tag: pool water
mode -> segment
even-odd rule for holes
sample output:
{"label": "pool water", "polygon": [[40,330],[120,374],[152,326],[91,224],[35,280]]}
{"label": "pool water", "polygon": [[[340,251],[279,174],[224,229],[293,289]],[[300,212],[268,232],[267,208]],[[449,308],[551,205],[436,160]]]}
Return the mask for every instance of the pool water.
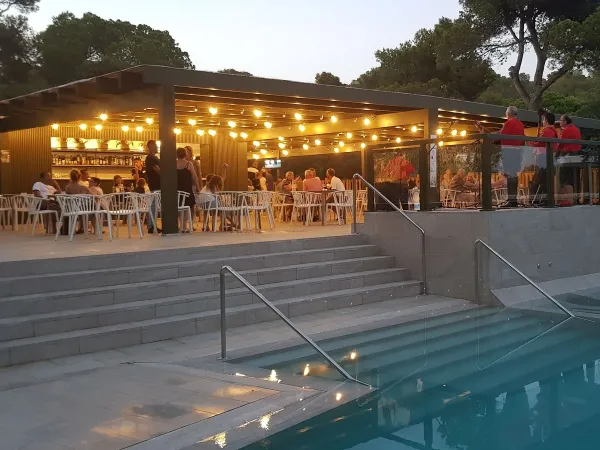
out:
{"label": "pool water", "polygon": [[[600,330],[595,323],[578,319],[506,309],[485,308],[475,311],[466,311],[324,341],[318,343],[354,376],[377,387],[369,396],[350,402],[250,445],[245,449],[326,450],[447,449],[489,450],[519,449],[571,450],[600,449]],[[285,374],[336,379],[339,375],[305,345],[282,351],[268,353],[242,363],[275,370],[285,379]]]}

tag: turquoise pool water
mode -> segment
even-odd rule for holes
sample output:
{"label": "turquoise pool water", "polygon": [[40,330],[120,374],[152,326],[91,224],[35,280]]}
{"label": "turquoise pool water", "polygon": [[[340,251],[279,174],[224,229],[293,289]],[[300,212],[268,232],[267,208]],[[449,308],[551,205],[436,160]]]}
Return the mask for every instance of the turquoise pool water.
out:
{"label": "turquoise pool water", "polygon": [[[532,450],[575,450],[600,449],[600,331],[596,324],[575,319],[566,320],[563,316],[536,315],[511,310],[490,308],[474,312],[463,312],[320,342],[321,346],[357,378],[380,388],[368,397],[353,401],[250,445],[245,449],[326,450],[448,449],[489,450],[521,449]],[[276,370],[283,379],[288,374],[336,378],[338,373],[330,369],[306,345],[292,349],[265,354],[242,363]]]}

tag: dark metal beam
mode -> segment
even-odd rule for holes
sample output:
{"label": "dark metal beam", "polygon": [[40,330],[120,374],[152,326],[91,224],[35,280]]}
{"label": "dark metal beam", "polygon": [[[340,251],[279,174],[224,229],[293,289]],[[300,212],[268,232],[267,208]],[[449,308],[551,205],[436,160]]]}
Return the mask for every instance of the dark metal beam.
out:
{"label": "dark metal beam", "polygon": [[143,89],[146,87],[143,81],[143,77],[141,73],[137,72],[129,72],[125,71],[119,73],[119,77],[118,80],[119,84],[119,88],[121,92],[128,92],[136,90]]}
{"label": "dark metal beam", "polygon": [[120,93],[119,82],[119,78],[105,77],[97,77],[96,80],[96,86],[99,93],[107,94],[116,95]]}

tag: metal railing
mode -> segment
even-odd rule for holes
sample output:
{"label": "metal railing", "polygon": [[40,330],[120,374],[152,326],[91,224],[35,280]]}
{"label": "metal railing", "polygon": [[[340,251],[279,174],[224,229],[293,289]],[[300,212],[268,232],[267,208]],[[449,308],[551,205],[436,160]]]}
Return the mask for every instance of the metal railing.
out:
{"label": "metal railing", "polygon": [[225,278],[227,271],[240,282],[251,292],[255,295],[270,309],[276,314],[299,336],[323,357],[347,380],[371,387],[366,383],[362,382],[354,378],[343,368],[328,354],[322,349],[311,339],[294,325],[281,311],[268,300],[252,285],[243,277],[239,273],[229,266],[222,266],[220,273],[220,298],[221,320],[221,360],[227,360],[226,335],[226,280]]}
{"label": "metal railing", "polygon": [[354,174],[353,179],[353,200],[352,209],[353,221],[351,230],[352,234],[357,234],[357,185],[356,180],[360,179],[363,183],[382,199],[397,212],[399,212],[403,217],[409,221],[409,223],[419,231],[421,235],[421,254],[422,262],[421,260],[422,270],[422,294],[427,295],[427,273],[426,254],[425,233],[424,229],[420,226],[401,209],[393,203],[363,177],[359,174]]}
{"label": "metal railing", "polygon": [[501,261],[525,280],[535,289],[570,317],[574,317],[576,316],[553,297],[544,290],[536,283],[495,250],[489,245],[480,239],[477,239],[474,243],[474,260],[475,266],[474,270],[475,280],[475,287],[476,303],[479,304],[479,292],[478,288],[479,278],[479,258],[478,245],[482,245],[493,254]]}

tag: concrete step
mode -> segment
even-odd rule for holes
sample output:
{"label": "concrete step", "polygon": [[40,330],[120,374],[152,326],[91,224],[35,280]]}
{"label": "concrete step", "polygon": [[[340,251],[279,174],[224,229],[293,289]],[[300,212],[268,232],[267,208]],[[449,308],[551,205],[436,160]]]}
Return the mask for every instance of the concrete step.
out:
{"label": "concrete step", "polygon": [[[372,245],[355,245],[357,246],[335,247],[298,251],[294,252],[232,257],[209,260],[185,261],[173,263],[123,267],[82,271],[0,278],[0,298],[12,297],[40,293],[46,294],[65,290],[101,288],[125,284],[185,278],[206,275],[218,275],[222,265],[229,265],[239,271],[248,271],[254,269],[272,269],[306,264],[325,263],[373,258],[379,254],[377,247]],[[330,273],[340,273],[340,268],[333,267]],[[393,267],[393,258],[386,257]],[[328,268],[323,268],[326,274]]]}
{"label": "concrete step", "polygon": [[[213,331],[220,329],[220,313],[217,309],[202,312],[172,316],[121,324],[13,340],[0,343],[0,367],[129,346]],[[279,300],[273,302],[286,316],[291,318],[306,314],[387,300],[396,299],[400,302],[407,301],[404,297],[416,296],[420,291],[422,283],[415,281],[404,281],[373,286],[365,286],[331,292],[322,292],[307,297],[303,296]],[[231,328],[280,319],[261,302],[227,307],[227,327]]]}
{"label": "concrete step", "polygon": [[[57,292],[46,294],[37,294],[0,299],[0,317],[11,318],[73,310],[190,295],[201,299],[218,297],[219,277],[214,275],[178,279],[110,286],[102,289],[88,289]],[[313,269],[309,267],[299,271],[293,266],[286,270],[276,273],[277,277],[288,272],[291,279],[295,274],[296,279],[275,283],[261,284],[261,291],[271,298],[285,298],[335,290],[345,284],[349,287],[357,287],[404,280],[408,277],[408,271],[404,269],[388,268],[362,271],[315,277],[311,277]],[[228,297],[233,304],[251,303],[253,295],[244,288],[234,288],[241,285],[230,276]],[[249,275],[251,282],[258,283],[258,278],[262,276],[268,282],[268,273],[255,273]],[[209,293],[208,297],[202,297],[203,293]],[[328,273],[324,268],[323,273]]]}
{"label": "concrete step", "polygon": [[[212,291],[187,293],[183,295],[136,301],[119,303],[87,308],[80,308],[53,312],[0,319],[0,342],[11,340],[123,323],[182,314],[220,309],[220,294],[217,279]],[[363,287],[392,282],[405,281],[409,274],[407,269],[388,268],[317,278],[304,278],[290,282],[286,282],[257,285],[260,291],[271,300],[278,300],[323,292],[333,293],[338,290],[341,284],[356,287]],[[227,306],[239,306],[259,301],[247,289],[235,287],[227,290]],[[345,301],[352,303],[355,298],[349,297]]]}
{"label": "concrete step", "polygon": [[[124,267],[143,267],[149,265],[162,265],[187,261],[208,261],[217,259],[264,255],[275,253],[288,253],[300,251],[325,249],[361,245],[366,243],[364,236],[358,235],[338,236],[250,243],[199,247],[190,247],[171,249],[164,249],[140,252],[116,253],[100,255],[52,259],[48,263],[40,264],[39,260],[31,260],[0,262],[0,273],[2,277],[22,277],[69,272],[94,271]],[[106,245],[118,245],[118,243],[109,244]]]}

